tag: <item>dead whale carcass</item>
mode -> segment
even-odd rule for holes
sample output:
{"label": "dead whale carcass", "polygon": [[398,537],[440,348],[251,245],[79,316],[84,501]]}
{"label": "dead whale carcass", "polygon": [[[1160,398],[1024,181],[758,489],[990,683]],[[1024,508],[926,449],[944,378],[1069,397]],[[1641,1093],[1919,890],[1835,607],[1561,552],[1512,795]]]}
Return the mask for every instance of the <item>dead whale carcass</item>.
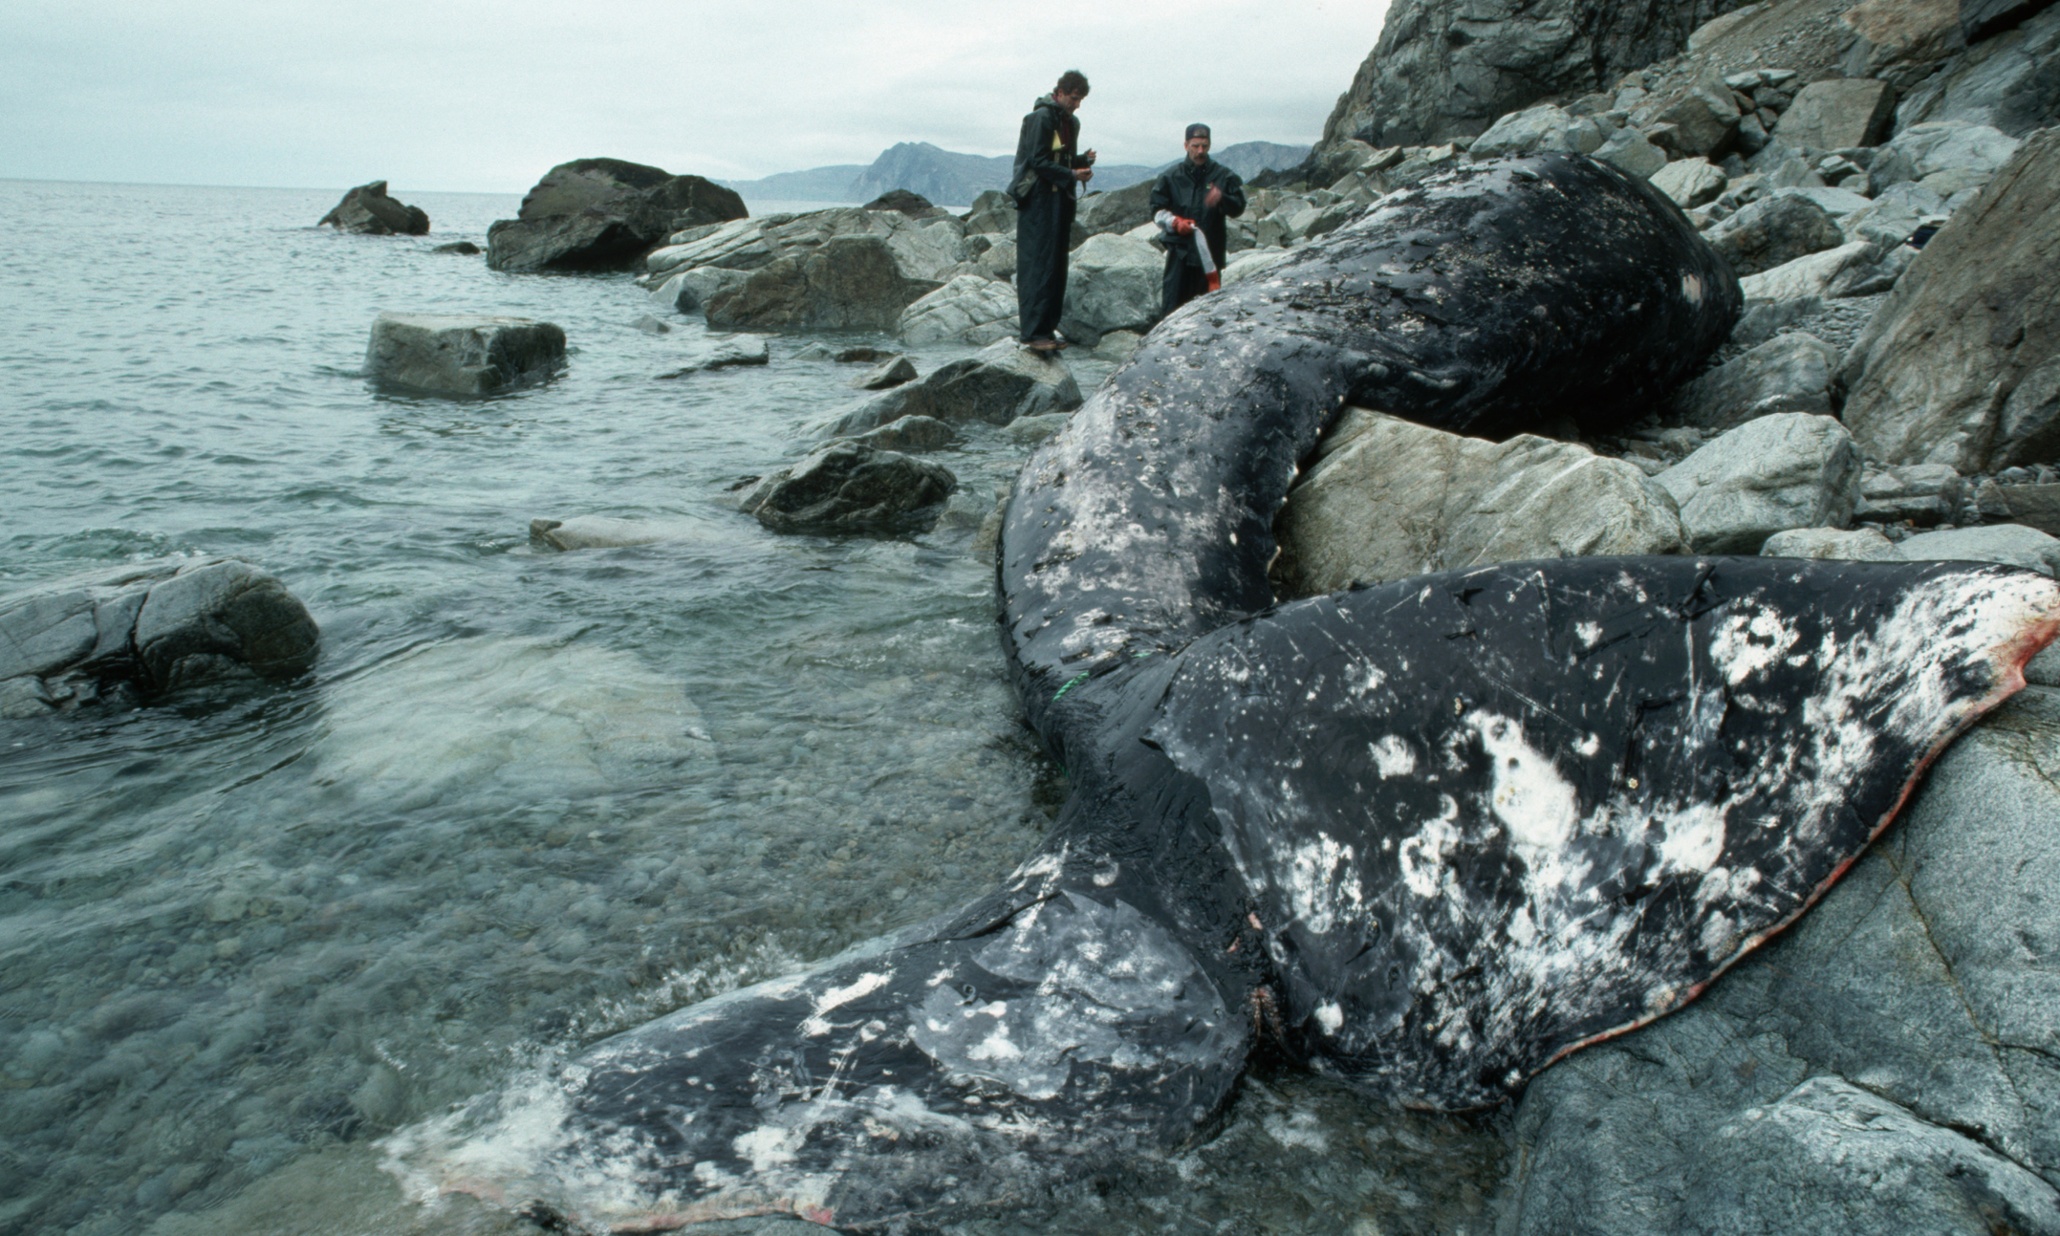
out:
{"label": "dead whale carcass", "polygon": [[1273,517],[1327,422],[1347,399],[1451,428],[1493,431],[1565,414],[1604,422],[1664,392],[1723,338],[1739,306],[1736,282],[1672,206],[1645,185],[1577,156],[1484,164],[1397,197],[1255,280],[1194,303],[1167,321],[1025,470],[1007,516],[999,568],[1006,649],[1030,719],[1070,770],[1075,791],[1045,846],[1002,888],[971,906],[797,975],[694,1006],[598,1045],[542,1088],[502,1096],[429,1171],[583,1228],[654,1231],[708,1219],[783,1212],[850,1229],[926,1225],[1192,1139],[1221,1111],[1261,1033],[1326,1070],[1409,1104],[1456,1109],[1497,1101],[1565,1052],[1668,1012],[1809,905],[1893,815],[1928,760],[1958,731],[2020,684],[2022,663],[2060,627],[2060,585],[2000,568],[1700,559],[1589,559],[1506,565],[1389,583],[1274,608],[1266,580]]}

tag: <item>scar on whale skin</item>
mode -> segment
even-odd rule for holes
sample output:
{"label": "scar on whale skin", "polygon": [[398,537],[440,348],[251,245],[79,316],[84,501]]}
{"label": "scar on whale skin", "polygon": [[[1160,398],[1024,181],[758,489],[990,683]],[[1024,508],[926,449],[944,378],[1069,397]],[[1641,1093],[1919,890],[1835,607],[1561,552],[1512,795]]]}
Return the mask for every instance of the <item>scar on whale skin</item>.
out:
{"label": "scar on whale skin", "polygon": [[1054,1186],[1207,1136],[1262,1035],[1319,1070],[1403,1105],[1456,1111],[1501,1102],[1558,1057],[1674,1010],[1814,902],[1895,815],[1931,758],[1979,715],[2022,685],[2022,664],[2060,628],[2060,584],[1996,567],[1707,558],[1563,559],[1450,572],[1276,605],[1265,574],[1287,488],[1341,406],[1356,402],[1450,430],[1497,435],[1566,415],[1600,428],[1650,406],[1724,340],[1741,305],[1736,277],[1652,187],[1584,157],[1555,155],[1478,164],[1398,194],[1256,277],[1196,301],[1166,320],[1023,469],[1006,514],[997,566],[1004,651],[1028,718],[1071,775],[1075,791],[1039,851],[990,896],[784,980],[730,993],[598,1044],[566,1066],[388,1141],[395,1170],[422,1196],[453,1186],[522,1203],[572,1230],[652,1231],[749,1214],[793,1214],[849,1230],[920,1228],[1042,1197]]}

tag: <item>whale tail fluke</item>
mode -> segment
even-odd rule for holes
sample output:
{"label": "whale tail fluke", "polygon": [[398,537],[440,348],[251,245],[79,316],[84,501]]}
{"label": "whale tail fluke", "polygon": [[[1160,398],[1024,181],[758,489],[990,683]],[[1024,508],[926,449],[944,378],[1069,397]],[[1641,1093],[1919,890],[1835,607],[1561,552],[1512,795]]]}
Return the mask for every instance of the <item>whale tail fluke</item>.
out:
{"label": "whale tail fluke", "polygon": [[1055,1186],[1140,1154],[1174,1148],[1208,1125],[1243,1070],[1250,1028],[1170,933],[1122,900],[1055,888],[952,920],[949,932],[921,930],[804,973],[721,996],[599,1044],[553,1074],[511,1089],[440,1127],[397,1135],[392,1147],[398,1171],[419,1189],[474,1192],[567,1231],[659,1231],[750,1215],[789,1215],[852,1231],[904,1226],[995,1206],[1035,1202]]}

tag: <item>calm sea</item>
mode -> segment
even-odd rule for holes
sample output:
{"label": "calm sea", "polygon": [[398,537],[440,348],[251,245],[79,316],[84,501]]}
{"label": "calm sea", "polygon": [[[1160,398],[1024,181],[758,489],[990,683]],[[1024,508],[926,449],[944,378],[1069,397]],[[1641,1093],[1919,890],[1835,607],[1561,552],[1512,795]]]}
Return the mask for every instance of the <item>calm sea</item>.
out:
{"label": "calm sea", "polygon": [[[430,238],[359,238],[312,227],[339,192],[0,182],[0,429],[0,595],[85,568],[170,555],[238,555],[277,573],[322,624],[320,663],[293,685],[196,690],[145,708],[0,723],[0,1233],[451,1233],[531,1230],[465,1199],[420,1206],[382,1168],[381,1140],[615,1030],[960,904],[988,888],[1036,846],[1065,790],[1020,723],[993,629],[992,568],[974,554],[974,531],[1026,448],[992,430],[941,456],[962,488],[931,533],[892,540],[776,537],[724,504],[729,486],[801,454],[811,426],[852,398],[849,367],[797,355],[807,339],[774,338],[772,365],[660,381],[706,334],[675,314],[665,334],[638,329],[649,308],[628,276],[507,276],[433,246],[483,236],[514,196],[404,194],[433,217]],[[1398,1116],[1290,1071],[1260,1071],[1210,1145],[972,1231],[1431,1232],[1478,1226],[1503,1153],[1500,1133]],[[570,370],[550,385],[498,400],[457,402],[381,394],[359,373],[368,327],[381,309],[519,314],[558,322],[572,342]],[[530,547],[529,520],[585,514],[670,519],[683,535],[662,545],[559,554]],[[924,371],[968,349],[917,351]]]}

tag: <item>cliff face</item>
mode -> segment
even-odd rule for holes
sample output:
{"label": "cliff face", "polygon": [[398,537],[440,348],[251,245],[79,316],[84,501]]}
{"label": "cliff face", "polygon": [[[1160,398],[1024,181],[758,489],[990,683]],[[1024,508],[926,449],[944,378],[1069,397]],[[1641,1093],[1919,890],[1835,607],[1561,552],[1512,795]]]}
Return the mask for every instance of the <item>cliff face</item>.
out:
{"label": "cliff face", "polygon": [[1378,146],[1429,143],[1482,133],[1497,117],[1548,97],[1570,98],[1610,87],[1623,74],[1680,52],[1697,26],[1740,5],[1734,0],[1394,0],[1377,44],[1327,121],[1324,142],[1353,137]]}

